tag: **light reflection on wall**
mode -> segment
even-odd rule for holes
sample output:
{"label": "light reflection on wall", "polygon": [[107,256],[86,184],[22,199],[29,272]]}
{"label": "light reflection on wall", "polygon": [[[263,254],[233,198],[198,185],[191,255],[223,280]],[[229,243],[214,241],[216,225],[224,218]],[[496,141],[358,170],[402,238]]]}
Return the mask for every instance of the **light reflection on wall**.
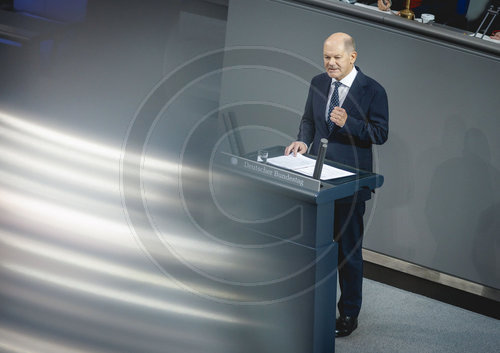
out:
{"label": "light reflection on wall", "polygon": [[[42,347],[40,351],[63,352],[105,351],[164,351],[163,345],[175,343],[183,347],[205,345],[213,345],[218,335],[210,334],[189,337],[178,327],[214,324],[212,331],[221,325],[250,324],[229,311],[214,307],[186,291],[185,284],[214,296],[230,297],[230,293],[218,293],[217,288],[203,287],[188,281],[182,284],[158,271],[140,249],[125,220],[120,199],[119,180],[119,168],[120,150],[34,124],[33,116],[25,120],[20,113],[0,112],[0,149],[0,205],[1,281],[0,294],[3,303],[1,311],[4,318],[0,323],[0,348],[19,352],[30,351],[35,347]],[[178,167],[176,163],[148,156],[147,167],[141,173],[141,178],[150,185],[148,201],[167,207],[179,203],[154,189],[176,187]],[[214,249],[191,238],[184,233],[162,234],[167,238],[169,246],[181,248],[187,260],[200,266],[219,267],[227,264],[219,258],[222,250],[219,246],[212,257],[207,256]],[[166,333],[163,327],[179,321],[184,323]],[[116,332],[116,337],[104,337],[109,330]]]}
{"label": "light reflection on wall", "polygon": [[[220,99],[227,6],[226,1],[161,1],[141,2],[122,0],[90,3],[87,20],[62,34],[63,40],[55,43],[53,55],[47,65],[38,65],[38,52],[18,51],[2,67],[10,80],[3,80],[0,85],[9,94],[0,96],[0,348],[17,352],[156,352],[251,353],[263,351],[303,352],[310,330],[300,328],[311,316],[309,282],[300,277],[311,262],[312,250],[273,240],[271,246],[261,246],[265,229],[244,229],[237,224],[228,228],[224,218],[211,219],[216,208],[209,200],[206,158],[212,151],[211,140],[218,138]],[[175,78],[159,90],[153,105],[141,112],[150,113],[151,120],[142,126],[148,133],[148,143],[140,142],[127,150],[126,132],[148,94],[165,76]],[[240,201],[231,199],[224,205],[234,211],[248,198],[245,194]],[[289,205],[268,211],[266,220],[282,214]],[[125,191],[123,180],[131,176],[138,182]],[[293,229],[298,223],[294,214],[285,219]],[[189,193],[190,203],[183,203],[182,188]],[[198,216],[196,225],[187,215],[187,209]],[[169,76],[181,67],[185,69],[180,76]],[[144,223],[129,223],[137,214]],[[193,128],[206,117],[206,123],[198,130]],[[213,226],[210,238],[203,225]],[[250,202],[250,213],[260,207]],[[238,183],[225,189],[238,190]]]}

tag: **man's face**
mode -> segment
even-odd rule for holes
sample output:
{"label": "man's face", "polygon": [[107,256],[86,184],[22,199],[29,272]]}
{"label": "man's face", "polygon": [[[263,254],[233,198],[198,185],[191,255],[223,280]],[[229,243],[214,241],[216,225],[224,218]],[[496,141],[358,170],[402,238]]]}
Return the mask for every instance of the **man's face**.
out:
{"label": "man's face", "polygon": [[328,76],[337,80],[340,80],[350,73],[353,68],[356,59],[357,53],[354,51],[350,52],[346,51],[343,40],[334,40],[330,39],[325,42],[323,52],[324,66]]}

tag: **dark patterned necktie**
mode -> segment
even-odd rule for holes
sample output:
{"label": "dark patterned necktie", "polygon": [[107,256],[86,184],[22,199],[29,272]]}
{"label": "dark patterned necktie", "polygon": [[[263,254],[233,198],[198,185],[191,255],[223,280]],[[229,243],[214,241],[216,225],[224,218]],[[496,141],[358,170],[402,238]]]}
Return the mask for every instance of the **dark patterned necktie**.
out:
{"label": "dark patterned necktie", "polygon": [[334,82],[335,87],[331,98],[327,116],[326,119],[327,124],[330,132],[332,131],[335,125],[330,119],[330,115],[334,108],[335,107],[340,105],[339,100],[339,98],[338,89],[341,84],[338,80]]}

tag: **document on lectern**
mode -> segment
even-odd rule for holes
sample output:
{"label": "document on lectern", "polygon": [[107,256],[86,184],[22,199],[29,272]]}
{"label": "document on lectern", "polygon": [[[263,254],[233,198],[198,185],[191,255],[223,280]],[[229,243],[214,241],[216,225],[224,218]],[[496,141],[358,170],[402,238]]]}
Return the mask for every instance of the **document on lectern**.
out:
{"label": "document on lectern", "polygon": [[[270,158],[266,161],[270,164],[283,168],[288,169],[311,177],[313,176],[316,160],[299,154],[297,156],[293,156],[293,154],[286,156],[281,156]],[[354,173],[350,172],[324,164],[323,167],[320,179],[323,180],[327,180],[339,178],[354,175]]]}

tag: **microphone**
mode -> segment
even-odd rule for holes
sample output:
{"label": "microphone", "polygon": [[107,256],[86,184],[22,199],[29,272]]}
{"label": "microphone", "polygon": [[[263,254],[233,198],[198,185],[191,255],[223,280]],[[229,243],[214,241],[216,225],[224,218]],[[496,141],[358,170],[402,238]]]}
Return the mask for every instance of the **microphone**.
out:
{"label": "microphone", "polygon": [[313,175],[313,178],[319,180],[320,178],[326,154],[328,144],[328,140],[326,138],[322,138],[320,142],[321,142],[317,159],[316,160],[315,167]]}

